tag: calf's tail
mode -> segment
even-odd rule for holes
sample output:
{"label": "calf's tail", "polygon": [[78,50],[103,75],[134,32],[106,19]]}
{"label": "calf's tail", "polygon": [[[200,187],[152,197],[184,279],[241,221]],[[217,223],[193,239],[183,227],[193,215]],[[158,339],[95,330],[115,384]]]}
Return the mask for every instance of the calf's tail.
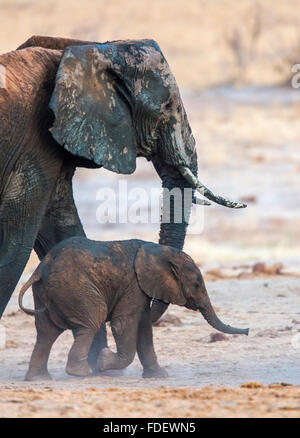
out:
{"label": "calf's tail", "polygon": [[22,287],[20,291],[18,299],[19,307],[26,313],[30,315],[36,315],[44,311],[45,311],[45,307],[38,309],[34,309],[36,310],[25,308],[23,305],[23,299],[24,295],[27,290],[31,286],[36,282],[40,280],[42,275],[42,263],[41,263],[34,272],[29,279]]}

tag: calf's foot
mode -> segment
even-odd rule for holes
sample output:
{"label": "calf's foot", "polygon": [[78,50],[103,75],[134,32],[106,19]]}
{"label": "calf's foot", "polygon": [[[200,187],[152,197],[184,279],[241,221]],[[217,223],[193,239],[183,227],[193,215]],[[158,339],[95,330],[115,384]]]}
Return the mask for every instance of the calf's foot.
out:
{"label": "calf's foot", "polygon": [[24,380],[27,381],[47,381],[52,380],[52,377],[48,371],[43,372],[39,372],[31,370],[29,370],[26,375]]}
{"label": "calf's foot", "polygon": [[168,377],[168,375],[167,371],[163,368],[157,365],[156,367],[150,368],[144,368],[143,373],[143,378],[164,378]]}
{"label": "calf's foot", "polygon": [[83,360],[85,361],[72,362],[68,362],[66,368],[66,372],[70,375],[80,377],[85,377],[91,374],[92,370],[89,365],[87,360]]}
{"label": "calf's foot", "polygon": [[98,357],[97,364],[97,370],[101,372],[103,371],[110,370],[118,370],[126,368],[126,367],[132,363],[134,356],[134,354],[127,354],[121,355],[117,353],[112,352],[109,348],[105,348],[103,349],[102,349]]}
{"label": "calf's foot", "polygon": [[100,371],[104,371],[108,370],[115,369],[118,364],[118,358],[117,354],[112,352],[109,348],[106,348],[102,349],[98,357],[97,364],[97,370]]}

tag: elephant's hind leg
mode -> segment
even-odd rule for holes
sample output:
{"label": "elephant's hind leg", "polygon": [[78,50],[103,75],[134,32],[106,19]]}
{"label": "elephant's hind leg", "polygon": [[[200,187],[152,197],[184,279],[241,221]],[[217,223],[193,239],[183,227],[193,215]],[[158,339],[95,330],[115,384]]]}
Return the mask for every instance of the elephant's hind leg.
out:
{"label": "elephant's hind leg", "polygon": [[[51,380],[51,376],[48,371],[47,366],[49,355],[53,344],[58,337],[64,330],[60,329],[53,324],[46,312],[41,313],[36,315],[36,319],[35,322],[37,331],[37,335],[36,342],[30,361],[29,368],[25,377],[25,380],[29,381],[44,380]],[[38,300],[35,295],[35,308],[39,308],[43,306],[43,303]]]}
{"label": "elephant's hind leg", "polygon": [[101,350],[108,347],[107,340],[107,336],[105,324],[103,324],[101,328],[96,334],[93,340],[88,356],[88,362],[93,371],[97,371],[97,360]]}
{"label": "elephant's hind leg", "polygon": [[79,327],[73,330],[74,342],[72,346],[68,356],[68,360],[66,368],[66,372],[71,375],[75,376],[84,377],[92,373],[92,369],[90,367],[88,363],[88,353],[91,345],[93,341],[95,335],[97,331],[93,328],[89,327]]}

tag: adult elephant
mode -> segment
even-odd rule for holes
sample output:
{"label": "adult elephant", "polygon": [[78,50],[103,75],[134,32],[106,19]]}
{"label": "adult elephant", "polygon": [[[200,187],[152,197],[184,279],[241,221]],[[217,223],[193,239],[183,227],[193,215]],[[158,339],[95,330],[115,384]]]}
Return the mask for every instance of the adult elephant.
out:
{"label": "adult elephant", "polygon": [[[3,312],[18,281],[33,247],[41,259],[57,242],[73,235],[85,235],[72,195],[72,178],[76,167],[105,168],[114,172],[126,174],[133,173],[136,167],[136,156],[142,156],[153,162],[155,168],[162,180],[163,187],[170,189],[178,187],[182,193],[182,202],[178,208],[171,199],[170,222],[161,224],[159,242],[179,249],[183,247],[192,200],[187,203],[184,197],[184,188],[192,188],[211,200],[227,207],[239,208],[245,206],[214,195],[197,178],[197,161],[195,144],[175,80],[158,45],[151,40],[109,42],[102,44],[65,39],[33,36],[15,51],[0,56],[0,63],[5,74],[5,86],[0,89],[0,235],[1,239],[0,256],[0,317]],[[167,305],[159,301],[154,307],[153,319],[157,319],[163,312]],[[181,223],[175,223],[174,217],[175,209],[185,207]],[[193,195],[193,202],[198,202]]]}

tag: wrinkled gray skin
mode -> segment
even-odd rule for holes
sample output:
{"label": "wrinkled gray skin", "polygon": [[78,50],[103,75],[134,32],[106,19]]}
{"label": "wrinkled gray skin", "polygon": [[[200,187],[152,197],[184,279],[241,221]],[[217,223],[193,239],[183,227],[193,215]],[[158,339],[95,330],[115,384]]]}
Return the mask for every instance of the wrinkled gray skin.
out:
{"label": "wrinkled gray skin", "polygon": [[[179,249],[183,247],[193,196],[186,200],[182,189],[190,187],[222,205],[238,208],[243,206],[214,195],[197,180],[197,159],[194,139],[189,126],[176,82],[162,53],[157,44],[152,40],[123,41],[101,44],[47,37],[32,37],[17,50],[0,56],[0,64],[6,68],[6,86],[0,89],[0,312],[1,316],[21,275],[33,247],[41,260],[55,244],[71,236],[84,234],[72,195],[72,179],[76,167],[103,167],[112,171],[126,174],[134,172],[137,155],[151,160],[162,181],[162,186],[170,189],[178,187],[183,196],[181,205],[175,207],[172,199],[170,207],[170,223],[161,223],[159,242]],[[153,308],[153,320],[157,319],[168,305],[155,301]],[[182,210],[185,204],[185,210],[182,222],[174,223],[175,208]],[[95,340],[95,357],[98,353],[96,346],[101,344],[101,334]],[[167,208],[164,204],[162,217]]]}
{"label": "wrinkled gray skin", "polygon": [[[153,345],[150,303],[153,298],[200,311],[209,324],[222,332],[232,334],[248,334],[248,329],[237,329],[224,324],[217,317],[209,299],[201,273],[191,258],[183,252],[170,247],[137,240],[106,242],[98,242],[78,237],[74,237],[62,242],[51,250],[22,289],[19,296],[20,307],[26,312],[35,315],[37,334],[37,338],[26,379],[30,380],[51,379],[47,369],[47,363],[51,347],[56,338],[66,329],[72,329],[75,339],[69,354],[66,369],[67,373],[77,376],[88,376],[92,371],[88,362],[88,353],[95,335],[103,323],[111,321],[112,332],[116,342],[117,352],[113,353],[107,347],[100,352],[97,363],[98,371],[125,368],[132,362],[137,351],[144,369],[142,377],[167,377],[166,371],[158,365]],[[24,293],[33,284],[35,310],[25,309],[22,303]]]}

